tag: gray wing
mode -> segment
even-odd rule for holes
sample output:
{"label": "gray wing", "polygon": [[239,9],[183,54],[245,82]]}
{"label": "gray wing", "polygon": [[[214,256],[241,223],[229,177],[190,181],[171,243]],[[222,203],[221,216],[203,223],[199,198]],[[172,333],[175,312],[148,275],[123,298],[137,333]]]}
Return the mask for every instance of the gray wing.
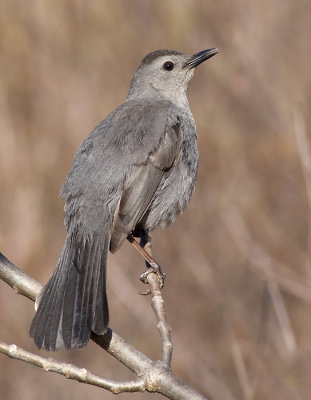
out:
{"label": "gray wing", "polygon": [[168,174],[170,169],[173,165],[180,146],[180,139],[178,123],[174,125],[166,127],[156,149],[148,154],[146,161],[140,165],[133,164],[130,173],[126,180],[115,216],[110,245],[110,250],[113,252],[119,248],[126,237],[135,227],[143,216],[152,200],[154,195],[164,176]]}
{"label": "gray wing", "polygon": [[112,227],[110,251],[116,251],[144,214],[154,195],[164,175],[173,163],[181,143],[178,114],[169,101],[147,102],[128,100],[102,121],[82,144],[76,156],[71,170],[61,191],[62,196],[67,199],[66,208],[66,222],[68,234],[78,226],[83,235],[91,236],[95,233],[104,236],[108,223]]}

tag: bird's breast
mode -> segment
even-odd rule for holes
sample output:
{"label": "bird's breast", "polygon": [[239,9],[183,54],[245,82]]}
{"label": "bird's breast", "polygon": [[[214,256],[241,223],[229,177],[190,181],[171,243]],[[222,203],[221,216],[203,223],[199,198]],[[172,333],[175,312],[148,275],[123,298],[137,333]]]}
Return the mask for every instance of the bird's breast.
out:
{"label": "bird's breast", "polygon": [[144,225],[145,229],[152,230],[159,225],[166,226],[172,223],[176,218],[188,205],[192,195],[196,180],[198,165],[198,161],[199,157],[197,145],[197,136],[194,122],[191,114],[190,118],[180,118],[180,127],[182,140],[179,152],[173,165],[164,175],[146,215]]}

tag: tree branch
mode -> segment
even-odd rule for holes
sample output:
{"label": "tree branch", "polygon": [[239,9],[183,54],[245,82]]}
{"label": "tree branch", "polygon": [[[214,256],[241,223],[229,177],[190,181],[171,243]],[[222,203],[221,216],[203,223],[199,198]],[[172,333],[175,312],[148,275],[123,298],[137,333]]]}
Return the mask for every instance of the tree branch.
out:
{"label": "tree branch", "polygon": [[[147,271],[140,276],[140,279],[149,284],[151,290],[145,294],[152,293],[152,307],[157,319],[157,327],[161,338],[162,356],[162,360],[167,368],[171,368],[171,363],[173,348],[171,337],[171,328],[167,321],[164,302],[161,291],[161,288],[164,284],[165,275],[161,270],[160,266],[154,261],[152,254],[151,239],[146,231],[141,237],[140,245],[137,243],[132,235],[128,235],[128,239],[146,260]],[[153,269],[155,273],[149,273]],[[152,264],[154,266],[150,268]]]}
{"label": "tree branch", "polygon": [[170,368],[171,366],[172,353],[173,347],[171,339],[171,329],[167,321],[166,316],[164,301],[161,293],[159,280],[156,274],[153,273],[148,275],[147,279],[151,289],[152,297],[152,307],[156,316],[157,320],[157,327],[159,331],[161,339],[162,351],[162,359],[167,368]]}
{"label": "tree branch", "polygon": [[9,345],[3,342],[0,342],[0,352],[7,355],[12,358],[27,362],[42,368],[46,372],[50,371],[55,372],[64,376],[68,379],[72,379],[84,383],[104,388],[115,394],[123,392],[133,392],[140,391],[145,385],[144,379],[141,378],[136,381],[124,382],[118,382],[106,379],[91,373],[84,368],[79,368],[71,364],[59,362],[51,358],[45,358],[22,349],[16,346],[15,344]]}
{"label": "tree branch", "polygon": [[[153,361],[139,351],[110,329],[105,335],[101,336],[92,333],[91,339],[126,366],[138,376],[138,380],[129,382],[118,382],[105,379],[92,374],[84,369],[79,368],[70,364],[60,363],[51,359],[46,359],[28,352],[13,345],[7,345],[1,342],[0,351],[8,356],[29,362],[35,365],[40,366],[46,370],[57,372],[64,375],[69,378],[101,387],[110,390],[114,393],[118,393],[126,391],[142,391],[157,392],[162,394],[168,398],[174,400],[205,400],[207,399],[187,385],[180,381],[174,376],[169,367],[171,350],[163,350],[163,361]],[[42,288],[42,285],[29,276],[12,263],[0,252],[0,278],[14,289],[15,292],[23,295],[34,301]],[[166,341],[165,337],[170,337],[170,331],[168,326],[163,325],[163,318],[165,318],[163,299],[158,297],[158,289],[154,279],[159,280],[155,274],[150,274],[149,282],[153,296],[153,308],[156,302],[155,308],[158,320],[158,328],[161,334],[162,342],[162,347]]]}

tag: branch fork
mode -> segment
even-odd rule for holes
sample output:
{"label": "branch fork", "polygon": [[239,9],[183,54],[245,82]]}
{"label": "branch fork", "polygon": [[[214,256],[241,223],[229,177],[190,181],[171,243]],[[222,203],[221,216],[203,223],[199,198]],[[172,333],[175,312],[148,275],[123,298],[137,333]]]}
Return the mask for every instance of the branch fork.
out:
{"label": "branch fork", "polygon": [[[115,394],[126,392],[140,392],[145,391],[161,393],[166,397],[173,400],[207,400],[203,396],[177,379],[171,370],[172,349],[171,330],[166,318],[164,303],[160,289],[160,283],[156,273],[149,273],[147,278],[152,296],[152,307],[157,319],[157,327],[161,336],[162,352],[162,361],[153,361],[133,347],[109,328],[105,335],[100,336],[92,333],[91,339],[126,366],[137,375],[137,379],[126,382],[113,381],[93,374],[84,368],[80,368],[74,365],[60,362],[51,358],[46,358],[29,352],[13,344],[0,343],[0,352],[10,357],[24,361],[40,367],[45,371],[50,371],[58,373],[70,379],[104,388]],[[34,301],[40,292],[42,285],[29,276],[8,260],[4,255],[0,252],[0,278],[14,289],[16,293],[21,294]]]}

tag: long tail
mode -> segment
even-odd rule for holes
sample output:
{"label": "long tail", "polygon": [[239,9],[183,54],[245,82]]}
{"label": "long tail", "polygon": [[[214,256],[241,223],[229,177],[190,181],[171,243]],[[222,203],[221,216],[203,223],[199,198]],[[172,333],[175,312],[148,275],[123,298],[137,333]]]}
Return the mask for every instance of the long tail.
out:
{"label": "long tail", "polygon": [[30,328],[30,334],[38,348],[55,351],[63,345],[68,349],[76,349],[85,346],[88,342],[92,331],[98,334],[104,334],[107,329],[109,318],[106,290],[106,266],[109,243],[108,233],[106,238],[95,234],[90,238],[77,238],[75,234],[67,237],[62,253],[52,276],[41,292],[37,311]]}

